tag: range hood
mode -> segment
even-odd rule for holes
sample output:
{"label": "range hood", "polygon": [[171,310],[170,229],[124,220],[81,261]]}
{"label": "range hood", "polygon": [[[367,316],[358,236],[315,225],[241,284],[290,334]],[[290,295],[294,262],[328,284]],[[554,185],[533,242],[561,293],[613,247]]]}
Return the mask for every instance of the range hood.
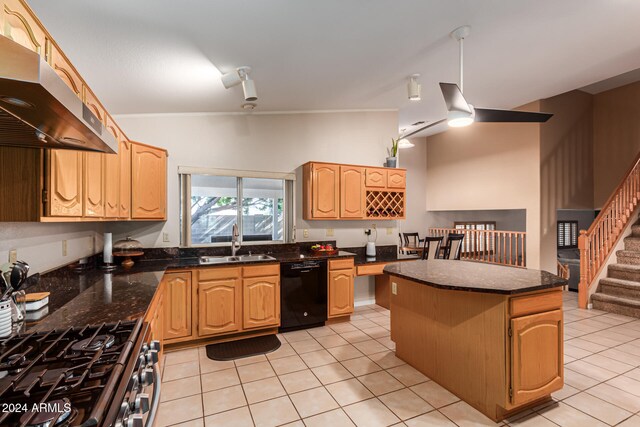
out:
{"label": "range hood", "polygon": [[4,36],[0,36],[0,122],[0,145],[57,149],[67,149],[116,153],[118,144],[113,135],[105,129],[101,122],[64,82],[41,56]]}

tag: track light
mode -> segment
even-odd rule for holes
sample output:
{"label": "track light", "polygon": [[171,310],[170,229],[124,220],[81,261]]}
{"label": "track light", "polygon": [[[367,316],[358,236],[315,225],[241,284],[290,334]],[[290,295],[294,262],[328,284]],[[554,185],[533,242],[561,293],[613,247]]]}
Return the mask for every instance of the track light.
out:
{"label": "track light", "polygon": [[412,101],[421,101],[421,85],[417,82],[417,78],[421,75],[417,74],[414,74],[409,77],[409,81],[407,86],[408,90],[408,99]]}
{"label": "track light", "polygon": [[405,138],[403,138],[398,141],[398,148],[400,149],[411,148],[415,146],[415,145]]}
{"label": "track light", "polygon": [[450,127],[462,127],[467,126],[473,123],[475,119],[475,111],[469,103],[469,107],[471,108],[471,113],[465,111],[453,110],[449,111],[447,117],[447,122]]}
{"label": "track light", "polygon": [[251,68],[247,66],[242,66],[228,73],[222,75],[221,78],[223,84],[226,89],[228,89],[241,83],[242,85],[245,101],[256,101],[258,98],[255,83],[249,75]]}

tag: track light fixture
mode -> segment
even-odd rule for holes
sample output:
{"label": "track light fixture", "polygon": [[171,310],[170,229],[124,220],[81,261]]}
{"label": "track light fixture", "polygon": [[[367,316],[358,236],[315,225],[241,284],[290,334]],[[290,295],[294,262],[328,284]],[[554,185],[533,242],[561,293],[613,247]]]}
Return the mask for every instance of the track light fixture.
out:
{"label": "track light fixture", "polygon": [[237,68],[234,70],[221,76],[222,83],[226,89],[228,89],[241,83],[242,85],[245,101],[256,101],[258,98],[255,83],[250,76],[251,68],[247,66],[243,66]]}
{"label": "track light fixture", "polygon": [[421,75],[417,74],[414,74],[409,77],[409,81],[407,86],[408,90],[408,99],[412,101],[421,101],[421,85],[417,82],[417,78]]}

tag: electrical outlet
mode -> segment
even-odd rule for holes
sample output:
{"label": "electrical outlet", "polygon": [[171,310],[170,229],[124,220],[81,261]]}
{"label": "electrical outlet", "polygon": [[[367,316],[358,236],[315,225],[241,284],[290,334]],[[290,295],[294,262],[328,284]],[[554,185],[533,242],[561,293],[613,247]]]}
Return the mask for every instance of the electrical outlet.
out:
{"label": "electrical outlet", "polygon": [[388,235],[392,235],[393,233],[393,228],[387,228],[386,230],[386,234]]}
{"label": "electrical outlet", "polygon": [[376,230],[376,226],[377,227],[375,223],[372,224],[372,229]]}
{"label": "electrical outlet", "polygon": [[163,235],[163,242],[170,242],[169,235],[169,233],[167,232],[163,232],[162,237]]}
{"label": "electrical outlet", "polygon": [[309,238],[309,231],[308,229],[304,229],[303,232],[303,237],[305,238]]}
{"label": "electrical outlet", "polygon": [[17,259],[17,250],[10,250],[9,253],[9,263],[14,264],[12,263],[16,263]]}
{"label": "electrical outlet", "polygon": [[327,228],[326,232],[326,236],[329,237],[333,237],[334,235],[334,229],[332,228]]}
{"label": "electrical outlet", "polygon": [[397,284],[396,282],[392,282],[391,284],[392,289],[392,293],[393,295],[397,295]]}
{"label": "electrical outlet", "polygon": [[68,255],[67,240],[63,240],[62,243],[62,256],[65,257]]}

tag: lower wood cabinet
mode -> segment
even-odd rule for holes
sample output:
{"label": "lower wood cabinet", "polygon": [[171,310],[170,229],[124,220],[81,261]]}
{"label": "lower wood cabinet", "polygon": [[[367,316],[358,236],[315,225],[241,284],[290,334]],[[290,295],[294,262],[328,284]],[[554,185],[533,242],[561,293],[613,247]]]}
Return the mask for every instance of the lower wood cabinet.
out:
{"label": "lower wood cabinet", "polygon": [[562,387],[563,383],[563,319],[561,309],[511,319],[511,329],[512,381],[511,400],[514,405],[530,402],[548,395]]}
{"label": "lower wood cabinet", "polygon": [[177,273],[166,273],[163,278],[164,296],[164,339],[168,340],[188,337],[192,335],[192,281],[190,272],[181,272]]}
{"label": "lower wood cabinet", "polygon": [[[164,315],[163,317],[164,309],[164,283],[160,283],[156,294],[153,299],[145,316],[144,321],[148,323],[148,327],[150,332],[150,340],[155,341],[163,342],[164,338]],[[161,365],[162,361],[163,348],[161,345],[159,353],[159,362]]]}
{"label": "lower wood cabinet", "polygon": [[239,268],[215,268],[198,271],[198,335],[202,337],[224,333],[237,332],[242,329],[242,288]]}
{"label": "lower wood cabinet", "polygon": [[328,288],[328,317],[338,317],[351,314],[354,310],[354,280],[355,272],[353,259],[345,259],[341,260],[329,260]]}
{"label": "lower wood cabinet", "polygon": [[243,279],[243,325],[244,329],[251,329],[272,326],[278,326],[280,323],[280,280],[279,276],[272,276],[268,277],[259,277]]}

